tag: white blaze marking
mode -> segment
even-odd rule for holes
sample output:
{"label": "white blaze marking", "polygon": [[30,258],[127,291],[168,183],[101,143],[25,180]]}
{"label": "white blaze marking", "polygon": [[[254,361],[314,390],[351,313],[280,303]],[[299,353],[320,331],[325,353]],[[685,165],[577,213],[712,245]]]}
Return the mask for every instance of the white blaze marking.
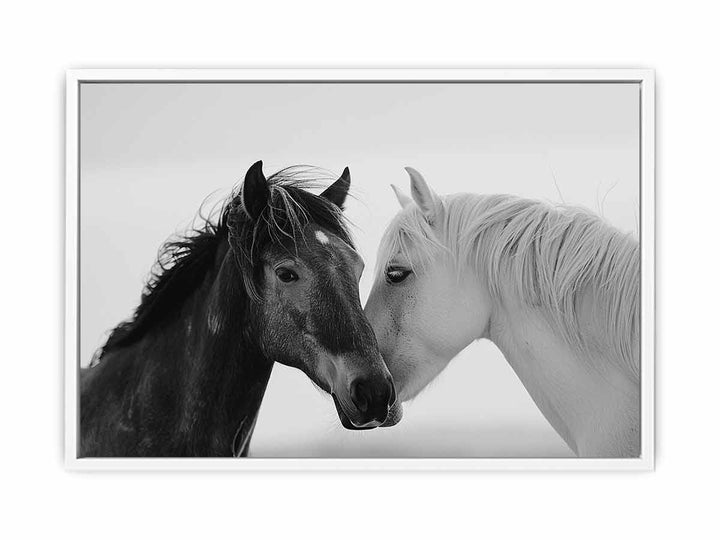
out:
{"label": "white blaze marking", "polygon": [[328,244],[330,241],[328,237],[324,232],[320,231],[316,231],[315,234],[318,241],[323,244]]}

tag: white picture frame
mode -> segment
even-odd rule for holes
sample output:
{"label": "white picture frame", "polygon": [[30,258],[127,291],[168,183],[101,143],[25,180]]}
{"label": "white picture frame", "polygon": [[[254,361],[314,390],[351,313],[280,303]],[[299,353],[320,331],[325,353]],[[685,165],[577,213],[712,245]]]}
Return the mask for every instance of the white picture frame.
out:
{"label": "white picture frame", "polygon": [[[654,71],[644,69],[231,69],[85,69],[68,71],[66,77],[66,155],[65,318],[65,465],[72,470],[205,470],[438,470],[481,471],[516,470],[648,471],[654,469],[654,419],[655,358],[654,354],[655,228],[655,132]],[[313,82],[343,81],[386,82],[472,82],[635,83],[640,86],[640,237],[641,259],[641,455],[633,459],[541,458],[394,458],[332,459],[310,458],[181,458],[77,458],[78,449],[79,289],[79,151],[79,87],[84,84],[103,82],[131,82],[137,82]]]}

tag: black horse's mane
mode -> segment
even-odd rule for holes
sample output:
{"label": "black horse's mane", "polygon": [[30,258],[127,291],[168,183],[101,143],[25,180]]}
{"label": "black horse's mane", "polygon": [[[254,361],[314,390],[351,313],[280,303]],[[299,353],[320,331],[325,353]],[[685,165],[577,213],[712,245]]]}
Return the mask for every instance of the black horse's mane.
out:
{"label": "black horse's mane", "polygon": [[283,169],[267,178],[269,200],[257,220],[251,220],[241,207],[241,186],[234,189],[232,194],[221,208],[217,222],[211,217],[201,218],[202,224],[177,239],[172,239],[163,244],[143,291],[140,302],[131,318],[121,323],[112,330],[105,344],[95,353],[91,365],[95,365],[110,351],[136,343],[152,328],[170,314],[176,312],[190,293],[196,289],[214,265],[217,251],[222,242],[229,240],[245,285],[245,292],[250,298],[259,299],[257,278],[261,252],[271,243],[296,242],[304,226],[309,223],[314,223],[333,232],[349,245],[353,245],[342,211],[329,201],[306,190],[319,186],[319,182],[332,178],[323,170],[306,166],[294,166]]}

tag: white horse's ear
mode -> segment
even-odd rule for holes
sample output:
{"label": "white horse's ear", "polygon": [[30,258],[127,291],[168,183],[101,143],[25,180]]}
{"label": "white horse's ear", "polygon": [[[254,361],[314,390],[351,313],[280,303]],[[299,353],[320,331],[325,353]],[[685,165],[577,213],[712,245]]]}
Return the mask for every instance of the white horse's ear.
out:
{"label": "white horse's ear", "polygon": [[391,188],[392,188],[401,207],[404,208],[408,206],[412,201],[412,199],[404,193],[395,185],[391,183]]}
{"label": "white horse's ear", "polygon": [[411,192],[413,200],[415,201],[425,216],[428,222],[432,223],[435,219],[439,203],[439,197],[435,193],[428,185],[420,173],[416,170],[410,167],[404,167],[411,179]]}

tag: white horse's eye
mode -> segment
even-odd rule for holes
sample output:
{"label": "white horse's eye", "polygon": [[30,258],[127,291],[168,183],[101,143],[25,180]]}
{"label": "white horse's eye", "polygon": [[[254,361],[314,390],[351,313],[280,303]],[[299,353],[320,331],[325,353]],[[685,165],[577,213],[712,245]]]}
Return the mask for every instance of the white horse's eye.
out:
{"label": "white horse's eye", "polygon": [[386,281],[389,283],[395,284],[399,283],[403,281],[412,273],[411,270],[406,269],[402,268],[390,267],[386,270],[385,275]]}

